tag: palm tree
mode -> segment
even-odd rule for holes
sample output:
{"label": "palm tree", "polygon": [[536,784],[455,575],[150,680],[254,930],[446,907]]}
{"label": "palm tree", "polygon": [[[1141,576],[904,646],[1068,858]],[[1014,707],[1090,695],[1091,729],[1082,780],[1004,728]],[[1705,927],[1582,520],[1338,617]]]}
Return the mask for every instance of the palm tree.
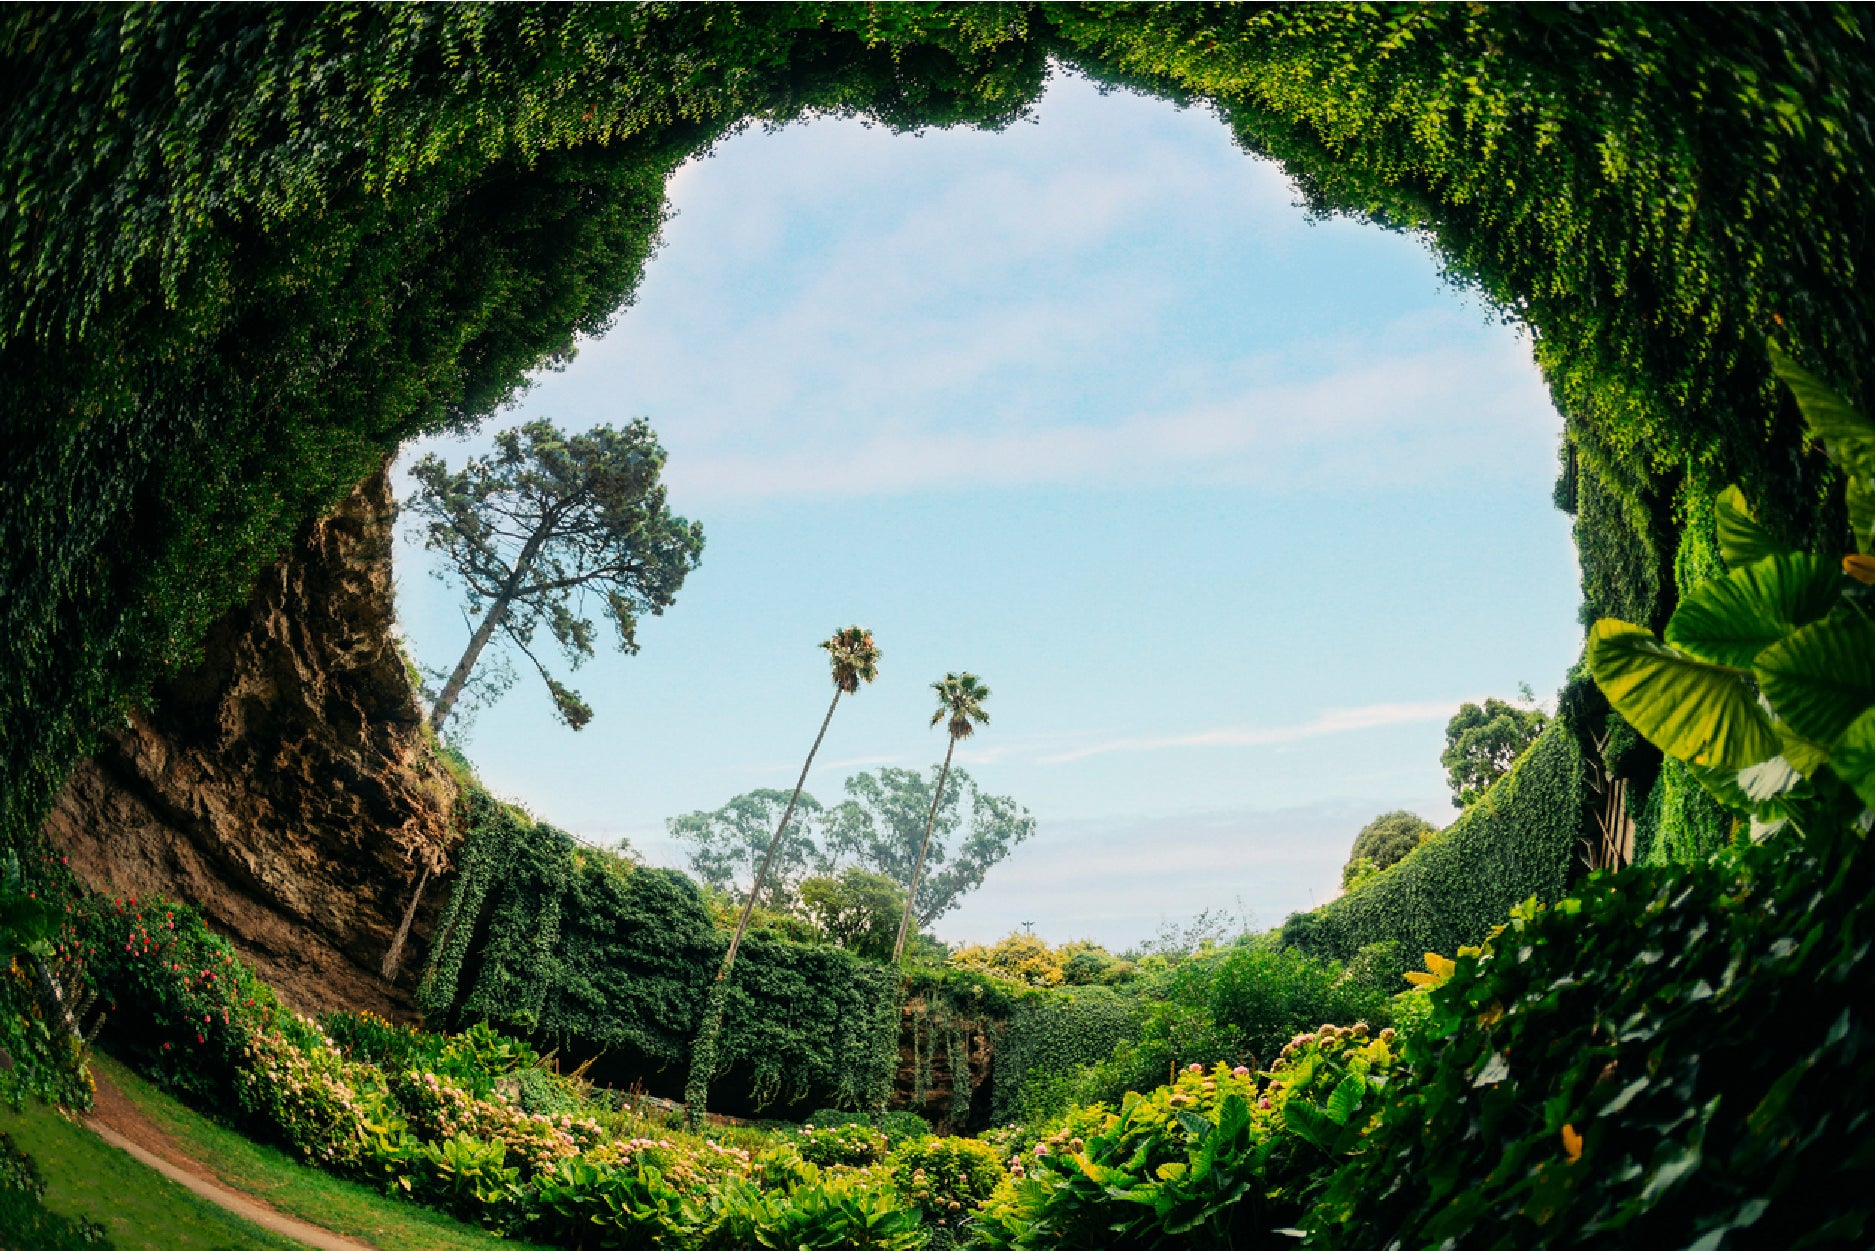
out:
{"label": "palm tree", "polygon": [[870,632],[855,626],[841,630],[819,645],[829,653],[834,694],[784,814],[759,866],[724,960],[708,994],[693,1051],[685,1095],[687,1120],[693,1129],[701,1124],[728,987],[728,978],[760,892],[805,783],[806,778],[841,695],[856,693],[862,683],[875,681],[880,653]]}
{"label": "palm tree", "polygon": [[939,705],[929,722],[933,726],[948,719],[949,740],[945,759],[934,795],[913,875],[907,891],[905,906],[893,953],[893,964],[899,963],[905,945],[935,817],[944,789],[956,744],[973,733],[976,725],[987,724],[989,718],[982,705],[991,693],[974,674],[965,673],[947,673],[944,679],[931,685],[938,695]]}
{"label": "palm tree", "polygon": [[829,652],[835,691],[782,818],[762,860],[718,975],[718,981],[724,980],[732,968],[755,903],[804,786],[805,780],[841,695],[856,693],[862,682],[869,683],[876,679],[880,654],[869,631],[854,626],[837,632],[819,646]]}

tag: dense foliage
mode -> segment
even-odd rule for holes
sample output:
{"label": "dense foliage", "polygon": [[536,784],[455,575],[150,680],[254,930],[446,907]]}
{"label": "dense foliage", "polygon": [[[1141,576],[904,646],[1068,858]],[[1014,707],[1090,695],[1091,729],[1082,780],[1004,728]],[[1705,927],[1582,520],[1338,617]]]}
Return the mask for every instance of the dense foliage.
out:
{"label": "dense foliage", "polygon": [[1016,931],[994,944],[963,944],[949,954],[949,967],[971,970],[1036,987],[1109,984],[1126,980],[1134,974],[1133,962],[1115,957],[1093,942],[1077,941],[1054,945],[1028,931]]}
{"label": "dense foliage", "polygon": [[[609,1051],[609,1063],[671,1094],[680,1089],[706,1001],[728,943],[694,882],[677,872],[646,868],[593,848],[473,789],[464,796],[472,827],[459,858],[457,883],[441,920],[418,1000],[437,1023],[485,1020],[562,1044]],[[809,944],[752,931],[724,991],[728,1004],[709,1068],[719,1077],[713,1103],[727,1109],[874,1105],[896,1059],[897,977],[831,943]]]}
{"label": "dense foliage", "polygon": [[1014,1136],[1009,1145],[1034,1144],[1010,1158],[1011,1183],[993,1196],[978,1227],[979,1245],[998,1249],[1215,1248],[1258,1246],[1282,1240],[1275,1230],[1297,1222],[1333,1166],[1358,1141],[1396,1063],[1391,1030],[1375,1036],[1365,1025],[1344,1030],[1329,1026],[1292,1040],[1267,1075],[1246,1068],[1193,1063],[1166,1085],[1128,1096],[1116,1109],[1098,1105],[1069,1112],[1040,1137]]}
{"label": "dense foliage", "polygon": [[[897,126],[1010,122],[1036,97],[1052,55],[1101,79],[1215,107],[1246,147],[1279,160],[1311,208],[1426,231],[1455,276],[1527,326],[1569,438],[1557,499],[1573,514],[1588,614],[1656,630],[1717,564],[1720,485],[1736,481],[1772,542],[1810,549],[1842,528],[1838,478],[1771,380],[1764,330],[1860,413],[1870,403],[1871,15],[1866,7],[1267,6],[514,6],[427,8],[14,6],[0,20],[6,161],[0,163],[0,370],[9,400],[0,546],[0,840],[29,841],[73,760],[246,593],[257,570],[409,435],[482,416],[628,300],[659,227],[668,173],[735,126],[847,110]],[[1590,879],[1577,904],[1523,912],[1488,952],[1460,959],[1367,1133],[1372,1082],[1351,1064],[1276,1133],[1247,1074],[1199,1074],[1117,1110],[1083,1111],[990,1200],[996,1239],[1124,1236],[1139,1245],[1231,1237],[1252,1193],[1277,1218],[1352,1153],[1318,1219],[1345,1246],[1412,1237],[1489,1247],[1600,1239],[1637,1246],[1867,1243],[1870,891],[1867,839],[1828,824],[1692,869]],[[925,1235],[879,1174],[832,1175],[781,1149],[765,1160],[651,1135],[593,1159],[576,1132],[435,1073],[390,1075],[273,1009],[174,912],[100,910],[100,988],[147,1014],[146,1064],[201,1099],[228,1099],[303,1152],[506,1227],[651,1245],[914,1245]],[[723,939],[690,888],[503,816],[471,842],[426,992],[434,1006],[677,1061]],[[1521,899],[1560,900],[1581,821],[1585,756],[1605,723],[1576,682],[1563,719],[1450,830],[1285,933],[1294,946],[1348,960],[1389,941],[1404,955],[1477,943]],[[756,935],[721,1051],[752,1097],[865,1100],[890,1049],[889,985],[839,949],[765,943]],[[1649,795],[1651,848],[1714,847],[1719,826],[1687,773],[1665,766]]]}
{"label": "dense foliage", "polygon": [[1101,985],[1027,995],[1020,998],[996,1047],[991,1121],[1002,1123],[1017,1118],[1034,1121],[1056,1110],[1069,1097],[1065,1088],[1077,1078],[1083,1068],[1108,1059],[1117,1047],[1138,1034],[1141,1009],[1138,999]]}
{"label": "dense foliage", "polygon": [[[554,1071],[528,1043],[479,1025],[453,1036],[429,1033],[367,1015],[337,1014],[316,1023],[283,1009],[190,908],[159,901],[99,905],[84,920],[99,950],[122,956],[94,961],[93,974],[116,1007],[107,1041],[138,1068],[199,1106],[312,1164],[446,1210],[502,1232],[573,1246],[607,1243],[713,1251],[753,1246],[910,1250],[927,1240],[920,1200],[896,1185],[886,1134],[861,1126],[780,1136],[746,1129],[689,1135],[623,1097]],[[929,1153],[922,1134],[902,1139],[897,1151]]]}
{"label": "dense foliage", "polygon": [[1531,897],[1550,902],[1562,897],[1570,881],[1583,819],[1584,770],[1570,726],[1560,719],[1552,723],[1511,772],[1437,836],[1357,889],[1311,912],[1290,917],[1282,931],[1285,942],[1322,957],[1351,960],[1372,944],[1393,943],[1403,959],[1428,950],[1445,953],[1478,941],[1516,905]]}
{"label": "dense foliage", "polygon": [[1798,846],[1790,833],[1707,867],[1594,876],[1557,907],[1524,907],[1482,953],[1463,955],[1406,1051],[1408,1070],[1390,1092],[1365,1153],[1338,1178],[1323,1217],[1325,1247],[1370,1248],[1398,1239],[1406,1246],[1522,1248],[1583,1245],[1726,1248],[1864,1245],[1869,1237],[1871,1010],[1871,862],[1867,835],[1839,829]]}
{"label": "dense foliage", "polygon": [[[6,128],[0,211],[10,276],[0,296],[0,370],[10,394],[8,488],[1,496],[0,827],[13,840],[33,831],[76,752],[201,636],[291,536],[412,433],[486,413],[543,360],[563,359],[630,296],[661,220],[663,181],[681,160],[744,121],[851,109],[899,126],[1008,122],[1036,96],[1051,54],[1101,77],[1216,104],[1245,146],[1279,160],[1314,208],[1428,230],[1455,273],[1535,329],[1538,357],[1570,427],[1576,480],[1600,482],[1615,506],[1577,521],[1587,577],[1607,531],[1669,568],[1680,503],[1734,477],[1789,540],[1813,529],[1829,476],[1770,393],[1759,328],[1784,324],[1799,359],[1860,404],[1869,400],[1869,15],[1856,7],[1675,11],[1353,6],[955,6],[884,11],[836,6],[461,6],[448,11],[20,6],[0,26]],[[1593,609],[1654,625],[1664,606],[1595,603]]]}

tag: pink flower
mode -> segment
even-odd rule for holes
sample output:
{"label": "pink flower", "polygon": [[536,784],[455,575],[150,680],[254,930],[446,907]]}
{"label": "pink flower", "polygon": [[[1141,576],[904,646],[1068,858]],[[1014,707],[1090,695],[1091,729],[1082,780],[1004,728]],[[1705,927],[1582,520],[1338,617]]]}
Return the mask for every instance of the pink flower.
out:
{"label": "pink flower", "polygon": [[1247,1066],[1239,1065],[1232,1070],[1233,1076],[1241,1078],[1247,1078],[1251,1074]]}
{"label": "pink flower", "polygon": [[1188,1065],[1187,1071],[1193,1073],[1200,1073],[1204,1071],[1202,1064],[1195,1062]]}

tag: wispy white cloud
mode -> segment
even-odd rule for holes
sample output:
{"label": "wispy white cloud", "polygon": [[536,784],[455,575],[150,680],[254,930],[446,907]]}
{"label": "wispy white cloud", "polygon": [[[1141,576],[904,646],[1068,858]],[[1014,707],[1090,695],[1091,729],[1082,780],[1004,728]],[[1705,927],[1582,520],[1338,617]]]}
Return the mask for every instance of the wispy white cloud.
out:
{"label": "wispy white cloud", "polygon": [[[1269,381],[1168,411],[1144,412],[1112,422],[1012,420],[1004,426],[856,422],[841,434],[767,448],[699,447],[667,469],[675,491],[688,499],[891,496],[927,490],[1061,484],[1157,484],[1183,481],[1256,482],[1290,486],[1316,479],[1404,481],[1489,471],[1495,450],[1529,422],[1555,423],[1554,415],[1528,358],[1461,348],[1436,349],[1363,361],[1305,381]],[[1453,396],[1466,396],[1464,411],[1453,412]]]}
{"label": "wispy white cloud", "polygon": [[812,772],[817,773],[834,770],[866,767],[878,765],[897,765],[903,762],[903,756],[896,754],[883,754],[848,758],[815,763]]}
{"label": "wispy white cloud", "polygon": [[1422,702],[1374,704],[1355,708],[1330,710],[1309,721],[1293,725],[1263,728],[1225,727],[1181,735],[1121,738],[1039,758],[1038,764],[1061,764],[1112,753],[1147,751],[1181,747],[1265,746],[1388,726],[1449,718],[1460,699]]}

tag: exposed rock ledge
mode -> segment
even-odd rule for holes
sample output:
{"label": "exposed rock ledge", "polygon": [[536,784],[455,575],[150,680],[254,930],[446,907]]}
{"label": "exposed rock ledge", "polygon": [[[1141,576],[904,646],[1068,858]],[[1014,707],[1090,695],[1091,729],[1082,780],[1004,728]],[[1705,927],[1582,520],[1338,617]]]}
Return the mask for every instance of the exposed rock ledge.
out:
{"label": "exposed rock ledge", "polygon": [[[289,555],[264,575],[245,606],[230,612],[210,631],[201,665],[167,683],[150,711],[74,772],[46,824],[47,833],[88,886],[114,896],[162,894],[192,903],[290,1003],[303,1010],[368,1009],[399,1019],[411,1017],[410,997],[447,884],[448,855],[456,842],[455,785],[428,743],[400,650],[392,640],[392,500],[386,471],[357,488],[333,515],[303,529]],[[380,972],[414,885],[426,867],[431,876],[394,980]]]}

